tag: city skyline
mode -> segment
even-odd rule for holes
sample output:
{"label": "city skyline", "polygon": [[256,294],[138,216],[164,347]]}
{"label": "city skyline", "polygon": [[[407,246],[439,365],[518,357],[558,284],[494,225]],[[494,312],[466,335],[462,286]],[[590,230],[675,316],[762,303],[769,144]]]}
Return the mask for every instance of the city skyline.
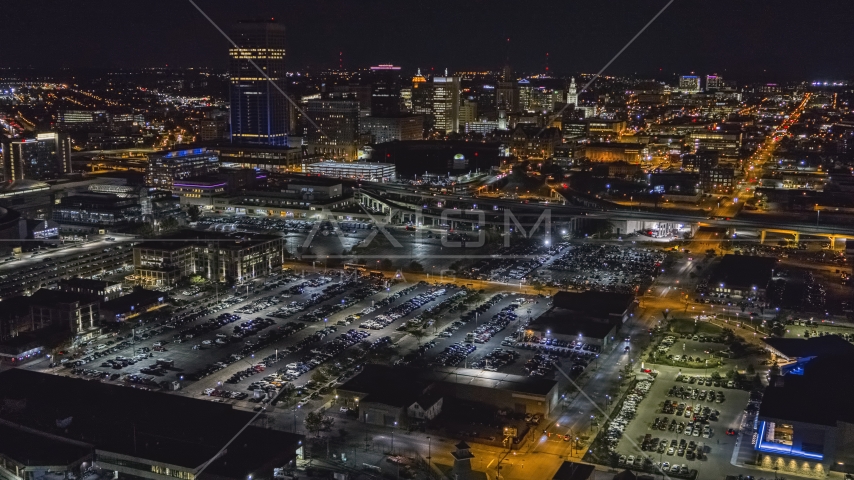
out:
{"label": "city skyline", "polygon": [[[274,18],[285,27],[289,70],[338,67],[342,62],[346,70],[389,62],[411,71],[419,67],[437,74],[445,69],[500,69],[508,57],[518,72],[552,72],[559,76],[582,71],[597,71],[665,2],[636,6],[623,2],[577,5],[555,5],[532,12],[516,12],[510,2],[468,2],[461,5],[440,1],[412,6],[379,2],[366,9],[335,1],[270,6],[259,2],[246,2],[239,7],[220,1],[210,1],[200,5],[214,21],[226,27],[239,19]],[[825,3],[804,13],[794,1],[777,2],[774,9],[727,0],[713,4],[689,5],[676,2],[606,72],[663,78],[691,72],[715,73],[745,81],[812,79],[840,80],[850,78],[854,52],[831,47],[844,40],[844,19],[854,15],[854,5],[841,2]],[[153,0],[144,8],[93,2],[85,5],[30,2],[30,8],[39,8],[39,16],[25,16],[0,32],[0,41],[9,46],[4,67],[47,69],[88,67],[129,68],[158,66],[228,68],[221,53],[228,43],[188,2],[169,3]]]}

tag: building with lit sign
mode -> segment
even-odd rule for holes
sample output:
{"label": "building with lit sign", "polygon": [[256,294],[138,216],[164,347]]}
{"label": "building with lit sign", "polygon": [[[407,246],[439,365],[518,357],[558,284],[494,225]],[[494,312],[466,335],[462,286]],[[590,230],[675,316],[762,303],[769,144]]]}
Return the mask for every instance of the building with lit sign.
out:
{"label": "building with lit sign", "polygon": [[232,142],[274,145],[286,145],[290,124],[290,107],[284,93],[286,88],[285,53],[285,27],[272,20],[240,22],[232,28],[232,40],[237,44],[229,48],[230,67],[229,65],[231,132]]}
{"label": "building with lit sign", "polygon": [[166,190],[171,190],[174,181],[214,173],[218,170],[220,163],[218,152],[204,148],[197,148],[189,150],[180,150],[154,154],[149,155],[149,161],[145,179],[148,186]]}

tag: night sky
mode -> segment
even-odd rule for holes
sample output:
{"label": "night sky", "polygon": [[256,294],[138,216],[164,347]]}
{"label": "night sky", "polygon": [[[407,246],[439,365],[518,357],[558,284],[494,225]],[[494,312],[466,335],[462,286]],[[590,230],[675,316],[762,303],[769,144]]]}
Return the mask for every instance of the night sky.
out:
{"label": "night sky", "polygon": [[[667,0],[511,0],[196,0],[223,27],[240,18],[275,17],[288,29],[288,68],[331,67],[338,65],[338,52],[343,49],[345,69],[391,62],[410,69],[499,69],[507,55],[506,38],[510,38],[509,56],[516,71],[543,72],[548,51],[552,73],[596,72],[665,4]],[[851,34],[854,0],[807,2],[800,0],[677,0],[605,73],[666,77],[674,73],[717,73],[734,80],[847,79],[854,73],[854,39]],[[6,21],[0,26],[0,67],[88,67],[203,66],[225,69],[227,42],[186,0],[0,0]]]}

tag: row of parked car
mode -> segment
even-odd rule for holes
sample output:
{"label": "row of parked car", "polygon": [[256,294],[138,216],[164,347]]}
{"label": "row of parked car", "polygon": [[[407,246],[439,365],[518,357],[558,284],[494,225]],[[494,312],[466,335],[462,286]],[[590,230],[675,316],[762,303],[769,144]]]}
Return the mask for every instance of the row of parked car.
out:
{"label": "row of parked car", "polygon": [[615,454],[618,443],[629,422],[635,418],[638,406],[648,393],[652,385],[652,380],[642,380],[637,383],[632,391],[628,393],[619,411],[608,423],[605,429],[605,442],[610,452]]}
{"label": "row of parked car", "polygon": [[476,346],[470,344],[466,344],[462,342],[458,342],[447,347],[434,359],[432,363],[443,366],[456,366],[462,362],[471,354],[476,350]]}

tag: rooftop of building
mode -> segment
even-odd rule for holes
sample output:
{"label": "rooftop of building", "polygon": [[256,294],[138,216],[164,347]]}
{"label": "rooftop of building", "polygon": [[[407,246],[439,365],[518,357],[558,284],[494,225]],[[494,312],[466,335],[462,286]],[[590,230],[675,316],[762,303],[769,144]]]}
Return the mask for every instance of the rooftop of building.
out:
{"label": "rooftop of building", "polygon": [[0,453],[4,456],[26,466],[66,466],[81,461],[92,454],[92,450],[85,446],[78,445],[55,438],[51,438],[7,425],[0,424]]}
{"label": "rooftop of building", "polygon": [[[558,384],[553,380],[472,369],[449,367],[438,367],[431,370],[421,370],[404,367],[394,367],[369,363],[362,372],[338,388],[342,390],[370,395],[368,401],[374,401],[378,397],[384,401],[397,400],[391,390],[406,391],[408,403],[424,398],[426,404],[430,396],[423,393],[432,384],[440,382],[478,386],[493,389],[499,389],[535,395],[546,395]],[[393,378],[394,389],[388,388]]]}
{"label": "rooftop of building", "polygon": [[112,312],[127,312],[142,307],[146,307],[159,302],[163,301],[167,298],[167,294],[159,291],[145,289],[141,287],[135,287],[131,293],[102,303],[100,309]]}
{"label": "rooftop of building", "polygon": [[421,378],[434,382],[441,382],[462,385],[468,385],[534,395],[546,395],[557,385],[556,381],[543,378],[516,375],[473,369],[453,367],[437,367],[430,371],[423,373]]}
{"label": "rooftop of building", "polygon": [[[254,413],[236,410],[230,405],[157,392],[17,369],[0,372],[0,399],[22,407],[0,412],[0,418],[46,433],[93,445],[98,449],[162,463],[195,468],[212,458],[253,418]],[[249,426],[231,445],[226,456],[211,464],[207,471],[217,473],[240,472],[240,478],[246,478],[253,468],[261,465],[259,457],[273,449],[296,448],[303,436]],[[58,426],[56,421],[70,419],[68,425]]]}
{"label": "rooftop of building", "polygon": [[790,358],[801,358],[814,357],[822,355],[849,355],[854,356],[854,345],[837,335],[823,335],[825,336],[812,337],[807,339],[803,338],[776,338],[770,337],[764,339],[765,343],[775,350]]}
{"label": "rooftop of building", "polygon": [[31,305],[45,307],[51,307],[60,304],[71,304],[78,303],[82,305],[94,303],[90,296],[81,293],[71,292],[67,292],[59,290],[52,290],[41,288],[28,297]]}
{"label": "rooftop of building", "polygon": [[370,162],[346,162],[326,161],[321,161],[307,166],[309,170],[320,168],[338,168],[352,170],[373,170],[379,168],[394,168],[394,164]]}
{"label": "rooftop of building", "polygon": [[635,297],[631,294],[612,292],[604,292],[588,290],[583,292],[574,292],[562,291],[555,294],[552,301],[553,306],[558,307],[575,312],[583,313],[592,317],[599,318],[607,318],[614,315],[622,315],[631,307]]}
{"label": "rooftop of building", "polygon": [[114,285],[120,285],[120,282],[112,282],[105,280],[100,280],[77,277],[72,277],[59,280],[60,285],[67,285],[76,288],[91,290],[102,290]]}
{"label": "rooftop of building", "polygon": [[169,251],[178,250],[189,245],[196,245],[208,243],[216,243],[219,248],[243,248],[282,238],[277,235],[254,233],[250,234],[244,232],[231,234],[219,232],[194,230],[182,230],[171,235],[154,240],[150,239],[133,247],[137,249],[165,250]]}
{"label": "rooftop of building", "polygon": [[723,288],[737,287],[744,288],[765,288],[771,279],[778,260],[771,257],[766,257],[728,254],[724,256],[720,262],[715,268],[709,280],[709,285],[713,288],[723,286]]}
{"label": "rooftop of building", "polygon": [[592,474],[595,469],[595,466],[590,464],[585,464],[568,461],[564,461],[561,466],[552,478],[552,480],[586,480],[591,477]]}
{"label": "rooftop of building", "polygon": [[551,334],[557,335],[574,336],[581,338],[603,339],[612,333],[615,325],[607,320],[592,318],[588,316],[584,316],[570,310],[558,307],[553,307],[529,323],[527,328],[537,331],[547,331]]}

